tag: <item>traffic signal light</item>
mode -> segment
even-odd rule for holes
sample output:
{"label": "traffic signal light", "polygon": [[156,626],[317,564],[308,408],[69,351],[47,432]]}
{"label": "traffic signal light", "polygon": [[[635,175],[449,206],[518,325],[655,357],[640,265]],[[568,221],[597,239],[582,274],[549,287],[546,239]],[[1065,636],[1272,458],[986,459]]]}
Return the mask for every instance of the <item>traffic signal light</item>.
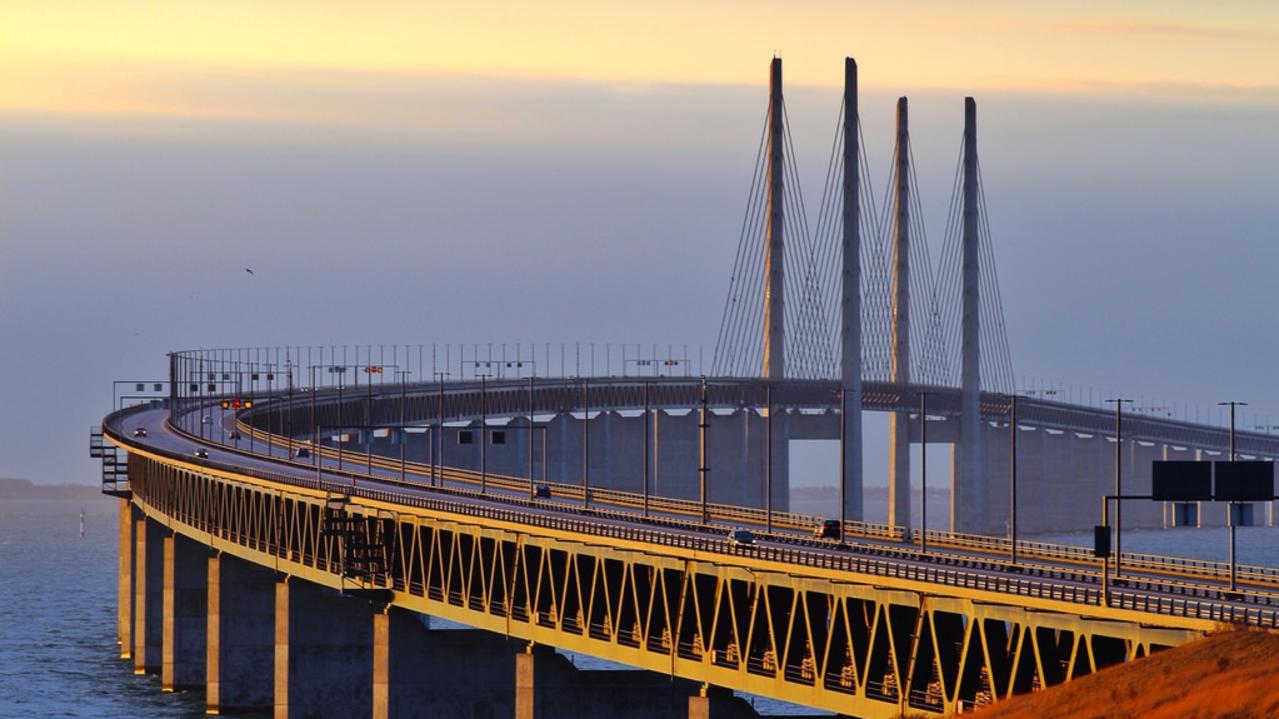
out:
{"label": "traffic signal light", "polygon": [[230,408],[230,402],[227,400],[222,400],[221,403],[221,407],[224,411],[225,410]]}

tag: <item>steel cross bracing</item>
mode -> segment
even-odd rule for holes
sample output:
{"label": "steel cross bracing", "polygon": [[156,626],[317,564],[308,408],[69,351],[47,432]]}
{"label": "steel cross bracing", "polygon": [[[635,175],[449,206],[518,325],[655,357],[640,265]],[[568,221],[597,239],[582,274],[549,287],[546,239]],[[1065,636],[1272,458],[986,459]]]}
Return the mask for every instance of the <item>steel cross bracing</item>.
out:
{"label": "steel cross bracing", "polygon": [[[1222,620],[1275,625],[1275,610],[1165,593],[1158,580],[1115,591],[1108,609],[1088,576],[1071,569],[1010,576],[961,563],[918,564],[901,551],[836,552],[784,546],[736,547],[725,542],[719,527],[700,528],[675,520],[638,522],[635,514],[602,509],[564,514],[508,497],[500,503],[472,492],[411,491],[367,474],[355,488],[344,479],[355,474],[325,471],[322,479],[281,461],[279,473],[187,458],[125,438],[120,413],[106,421],[106,438],[128,448],[132,501],[165,525],[212,546],[321,584],[372,591],[400,605],[477,626],[638,666],[822,708],[870,716],[888,716],[906,705],[922,711],[948,711],[1067,678],[1186,639]],[[475,387],[453,387],[452,411],[467,413]],[[682,383],[665,387],[665,401],[685,401],[690,388]],[[341,497],[339,532],[332,527],[334,497]],[[627,385],[620,383],[604,395],[626,400]],[[255,406],[256,420],[271,412],[269,400]],[[750,389],[737,386],[726,397],[740,399]],[[546,391],[572,389],[569,382]]]}
{"label": "steel cross bracing", "polygon": [[[147,515],[200,542],[299,578],[346,590],[382,591],[393,604],[489,630],[652,670],[834,711],[869,717],[896,716],[903,707],[940,713],[1053,684],[1184,641],[1210,626],[1212,622],[1134,612],[1092,617],[1062,603],[1095,599],[1096,590],[1010,578],[964,579],[963,571],[941,568],[914,570],[867,557],[808,557],[783,549],[740,549],[716,539],[611,524],[586,518],[550,517],[479,504],[399,496],[370,488],[352,492],[342,511],[366,519],[360,526],[380,528],[383,571],[355,575],[345,565],[344,537],[324,530],[325,505],[345,487],[328,482],[278,481],[219,472],[137,448],[129,457],[134,501]],[[998,600],[1015,593],[1021,606]]]}

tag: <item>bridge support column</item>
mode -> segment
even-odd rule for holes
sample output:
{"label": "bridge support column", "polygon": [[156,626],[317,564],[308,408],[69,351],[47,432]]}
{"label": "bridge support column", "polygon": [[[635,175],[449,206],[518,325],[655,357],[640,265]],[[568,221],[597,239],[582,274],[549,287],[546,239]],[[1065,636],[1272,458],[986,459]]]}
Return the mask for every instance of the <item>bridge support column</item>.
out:
{"label": "bridge support column", "polygon": [[165,528],[143,516],[135,521],[134,564],[133,661],[135,674],[156,673],[161,670],[163,619],[162,613]]}
{"label": "bridge support column", "polygon": [[267,711],[272,705],[274,594],[274,572],[230,555],[218,555],[208,558],[206,641],[206,712],[210,714],[235,711]]}
{"label": "bridge support column", "polygon": [[[710,697],[699,696],[697,683],[642,670],[590,671],[577,669],[569,659],[547,647],[534,646],[517,654],[515,665],[515,719],[549,719],[568,716],[607,717],[614,719],[661,719],[681,715],[734,719],[758,716],[749,705],[726,691],[712,690]],[[704,708],[710,713],[693,713]]]}
{"label": "bridge support column", "polygon": [[172,534],[164,538],[163,598],[162,691],[203,685],[207,677],[206,663],[208,551],[201,545],[183,536]]}
{"label": "bridge support column", "polygon": [[274,711],[275,719],[314,716],[371,717],[373,690],[373,611],[368,602],[339,595],[334,591],[303,581],[284,580],[275,584]]}
{"label": "bridge support column", "polygon": [[[447,686],[457,688],[465,684],[459,675],[450,675],[445,667],[457,661],[454,671],[466,672],[474,670],[469,662],[457,662],[458,658],[450,649],[449,644],[437,643],[433,640],[444,632],[431,633],[423,623],[423,616],[407,610],[391,607],[373,614],[372,701],[372,719],[387,719],[391,717],[430,716],[461,716],[465,714],[457,705],[449,705],[440,700]],[[476,696],[488,697],[488,690],[475,691]]]}
{"label": "bridge support column", "polygon": [[132,504],[128,501],[121,501],[119,506],[118,521],[118,593],[117,630],[121,659],[131,659],[133,648],[132,632],[134,587],[133,582],[134,538],[135,522]]}
{"label": "bridge support column", "polygon": [[711,686],[702,688],[700,692],[688,697],[687,715],[688,719],[745,719],[759,717],[758,713],[745,701],[733,695],[731,691],[718,687]]}

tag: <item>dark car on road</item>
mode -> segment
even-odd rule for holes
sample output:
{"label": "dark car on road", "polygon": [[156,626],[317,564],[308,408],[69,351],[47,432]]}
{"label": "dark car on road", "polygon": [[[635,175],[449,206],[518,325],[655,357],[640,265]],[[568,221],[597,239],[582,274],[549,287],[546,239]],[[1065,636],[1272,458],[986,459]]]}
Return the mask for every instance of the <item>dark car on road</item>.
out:
{"label": "dark car on road", "polygon": [[820,539],[826,538],[831,539],[840,539],[840,524],[839,520],[833,519],[826,519],[819,523],[813,530],[813,537]]}
{"label": "dark car on road", "polygon": [[207,459],[209,455],[207,450],[203,448],[199,448],[194,451],[194,456],[203,459]]}

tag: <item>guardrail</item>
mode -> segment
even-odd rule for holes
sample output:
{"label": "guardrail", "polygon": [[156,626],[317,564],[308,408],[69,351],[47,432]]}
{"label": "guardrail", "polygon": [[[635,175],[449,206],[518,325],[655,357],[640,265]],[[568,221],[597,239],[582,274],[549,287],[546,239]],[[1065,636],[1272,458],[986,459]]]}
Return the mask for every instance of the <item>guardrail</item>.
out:
{"label": "guardrail", "polygon": [[[694,533],[684,522],[651,516],[647,521],[666,530],[632,525],[634,514],[596,508],[576,508],[577,516],[553,515],[519,510],[540,509],[545,505],[520,497],[497,497],[459,488],[435,488],[430,491],[472,500],[465,502],[317,479],[307,476],[270,472],[209,460],[199,460],[158,448],[148,448],[154,454],[243,476],[331,493],[469,517],[499,521],[605,539],[620,539],[658,546],[682,548],[729,557],[750,557],[778,563],[780,572],[789,567],[812,567],[1018,596],[1026,596],[1094,606],[1103,604],[1101,588],[1086,585],[1094,577],[1065,570],[1048,572],[1065,582],[903,561],[901,556],[881,558],[870,554],[887,551],[884,547],[851,546],[846,551],[818,550],[812,548],[737,545],[717,536],[709,537]],[[1266,607],[1248,607],[1225,601],[1150,594],[1116,587],[1109,592],[1110,606],[1150,613],[1279,628],[1279,611]],[[118,415],[111,415],[104,422],[104,430],[112,442],[127,448],[132,442],[118,430]],[[373,481],[385,481],[372,475],[324,470],[326,474]],[[1136,582],[1142,592],[1167,591],[1167,586],[1157,582]],[[493,506],[496,500],[507,506]]]}
{"label": "guardrail", "polygon": [[[1229,576],[1229,565],[1223,562],[1125,551],[1119,559],[1126,569],[1175,576],[1225,581]],[[784,511],[767,512],[760,508],[708,503],[706,507],[709,518],[721,521],[809,533],[827,517]],[[703,507],[698,501],[656,496],[613,489],[589,488],[591,501],[640,510],[646,505],[651,512],[701,517]],[[922,531],[931,548],[980,552],[994,556],[1009,556],[1010,544],[1008,538],[935,529]],[[1089,547],[1032,540],[1017,540],[1018,557],[1074,563],[1088,568],[1099,564]],[[874,522],[849,520],[844,523],[846,537],[911,545],[918,544],[921,530]],[[1238,565],[1237,581],[1258,586],[1279,587],[1279,569],[1256,565]],[[300,442],[262,430],[237,417],[237,428],[243,434],[276,448],[296,447]],[[483,480],[492,488],[513,492],[527,492],[530,483],[527,478],[487,473]],[[555,497],[584,501],[585,493],[581,485],[547,481],[547,485]],[[481,484],[481,472],[474,470],[443,467],[448,481]],[[398,459],[372,455],[372,466],[398,473],[402,464]],[[306,440],[305,445],[318,456],[315,461],[337,458],[338,450],[322,445],[316,447]],[[429,475],[433,468],[427,463],[406,460],[402,466],[416,475]]]}

